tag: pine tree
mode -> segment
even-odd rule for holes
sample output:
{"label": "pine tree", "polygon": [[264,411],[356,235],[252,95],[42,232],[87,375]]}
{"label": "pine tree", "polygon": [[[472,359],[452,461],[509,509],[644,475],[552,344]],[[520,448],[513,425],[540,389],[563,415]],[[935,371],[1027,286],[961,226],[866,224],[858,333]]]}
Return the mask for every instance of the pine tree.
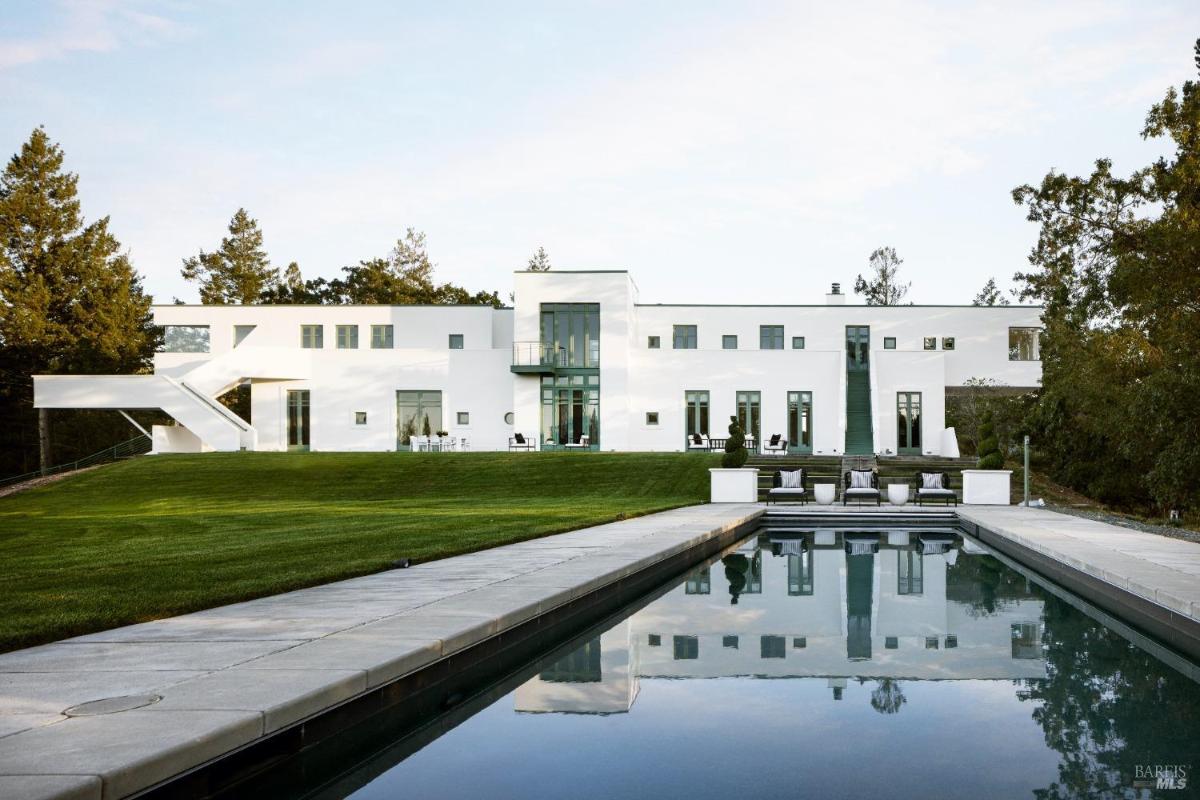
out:
{"label": "pine tree", "polygon": [[[158,340],[150,316],[150,298],[144,294],[140,277],[110,231],[107,217],[85,224],[77,196],[78,176],[63,170],[64,153],[39,126],[8,163],[0,177],[0,411],[6,423],[0,429],[0,475],[31,469],[36,451],[37,414],[32,407],[32,374],[130,373],[146,370]],[[116,441],[96,442],[118,431],[123,438],[130,436],[127,424],[72,425],[82,419],[95,421],[95,415],[60,413],[64,416],[65,457],[76,455],[71,446],[99,448]]]}
{"label": "pine tree", "polygon": [[205,304],[249,304],[259,302],[263,293],[272,291],[279,283],[279,271],[272,267],[263,245],[263,236],[256,220],[249,215],[244,208],[239,208],[228,225],[229,236],[224,238],[219,249],[210,253],[201,250],[199,255],[184,259],[181,274],[187,280],[199,283],[201,302]]}
{"label": "pine tree", "polygon": [[1010,304],[1008,299],[1003,295],[997,286],[994,278],[989,278],[983,287],[973,300],[973,305],[978,306],[995,306],[997,305],[1006,306]]}
{"label": "pine tree", "polygon": [[892,306],[901,305],[911,287],[911,283],[898,283],[897,278],[898,271],[903,262],[893,247],[881,247],[873,251],[868,258],[872,276],[868,281],[861,273],[857,276],[854,288],[855,293],[864,295],[868,306]]}
{"label": "pine tree", "polygon": [[551,267],[550,259],[544,248],[540,246],[527,263],[527,271],[540,272],[549,271]]}

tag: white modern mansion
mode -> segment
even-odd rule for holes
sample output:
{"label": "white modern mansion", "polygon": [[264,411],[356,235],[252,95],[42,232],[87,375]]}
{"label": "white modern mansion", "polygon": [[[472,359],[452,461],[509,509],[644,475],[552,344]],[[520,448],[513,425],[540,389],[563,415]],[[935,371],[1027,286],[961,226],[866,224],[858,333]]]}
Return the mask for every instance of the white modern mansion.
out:
{"label": "white modern mansion", "polygon": [[[383,451],[443,446],[475,450],[506,450],[518,433],[535,448],[619,451],[674,451],[720,444],[732,415],[741,418],[759,448],[777,434],[791,453],[958,455],[953,432],[945,430],[945,397],[974,378],[988,378],[1010,388],[1033,388],[1040,384],[1039,337],[1041,308],[1026,306],[850,306],[836,286],[821,305],[707,305],[641,304],[632,277],[625,271],[516,272],[514,307],[454,306],[160,305],[152,309],[165,343],[151,374],[116,376],[35,376],[35,405],[40,408],[161,409],[178,423],[153,429],[155,452],[258,450]],[[243,420],[214,399],[247,382],[251,392],[251,419]]]}

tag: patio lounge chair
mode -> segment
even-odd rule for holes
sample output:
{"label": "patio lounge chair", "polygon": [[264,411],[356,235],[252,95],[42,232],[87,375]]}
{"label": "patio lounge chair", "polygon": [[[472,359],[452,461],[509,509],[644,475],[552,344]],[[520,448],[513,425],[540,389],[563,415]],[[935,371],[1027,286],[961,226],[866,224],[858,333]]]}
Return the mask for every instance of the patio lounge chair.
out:
{"label": "patio lounge chair", "polygon": [[773,434],[763,447],[764,454],[769,455],[787,455],[787,440],[782,438],[781,434]]}
{"label": "patio lounge chair", "polygon": [[522,433],[515,433],[509,440],[509,451],[531,451],[535,449],[533,441],[526,438]]}
{"label": "patio lounge chair", "polygon": [[795,500],[805,504],[808,498],[806,486],[806,474],[804,468],[793,471],[785,471],[775,470],[772,481],[772,487],[768,492],[767,502],[778,502],[782,500]]}
{"label": "patio lounge chair", "polygon": [[940,500],[945,504],[952,502],[957,506],[957,494],[950,486],[950,482],[948,474],[944,472],[939,473],[919,472],[915,474],[914,489],[914,495],[918,505],[922,505],[924,501],[933,500]]}
{"label": "patio lounge chair", "polygon": [[687,447],[687,451],[702,451],[707,452],[710,448],[708,437],[702,434],[694,433],[688,438]]}
{"label": "patio lounge chair", "polygon": [[843,505],[846,506],[848,499],[855,499],[860,503],[864,501],[874,500],[877,506],[881,504],[881,494],[879,488],[879,479],[878,472],[874,470],[851,470],[844,473]]}
{"label": "patio lounge chair", "polygon": [[590,439],[588,435],[581,435],[579,441],[574,443],[568,442],[563,445],[565,448],[576,449],[588,449],[590,446]]}

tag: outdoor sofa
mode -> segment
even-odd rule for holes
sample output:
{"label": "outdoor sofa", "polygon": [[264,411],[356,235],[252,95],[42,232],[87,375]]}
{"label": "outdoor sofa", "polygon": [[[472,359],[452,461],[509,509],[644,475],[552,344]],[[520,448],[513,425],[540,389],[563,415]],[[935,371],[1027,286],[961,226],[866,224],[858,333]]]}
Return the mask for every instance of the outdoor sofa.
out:
{"label": "outdoor sofa", "polygon": [[527,438],[521,433],[515,433],[509,440],[509,451],[532,451],[536,448],[532,440]]}
{"label": "outdoor sofa", "polygon": [[773,434],[763,446],[763,451],[765,455],[786,455],[788,443],[780,434]]}

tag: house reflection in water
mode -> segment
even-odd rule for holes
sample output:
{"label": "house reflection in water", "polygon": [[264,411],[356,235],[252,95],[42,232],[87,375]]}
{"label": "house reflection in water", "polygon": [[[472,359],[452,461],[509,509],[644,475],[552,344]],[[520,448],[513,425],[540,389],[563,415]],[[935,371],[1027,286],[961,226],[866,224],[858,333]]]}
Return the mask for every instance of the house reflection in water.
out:
{"label": "house reflection in water", "polygon": [[853,532],[825,531],[764,533],[713,564],[692,572],[680,585],[527,682],[514,693],[517,711],[607,714],[629,711],[639,691],[638,679],[740,677],[821,679],[838,700],[848,679],[939,680],[970,679],[1012,680],[1045,678],[1041,640],[1043,604],[1023,582],[998,584],[1001,568],[983,550],[949,532]]}

